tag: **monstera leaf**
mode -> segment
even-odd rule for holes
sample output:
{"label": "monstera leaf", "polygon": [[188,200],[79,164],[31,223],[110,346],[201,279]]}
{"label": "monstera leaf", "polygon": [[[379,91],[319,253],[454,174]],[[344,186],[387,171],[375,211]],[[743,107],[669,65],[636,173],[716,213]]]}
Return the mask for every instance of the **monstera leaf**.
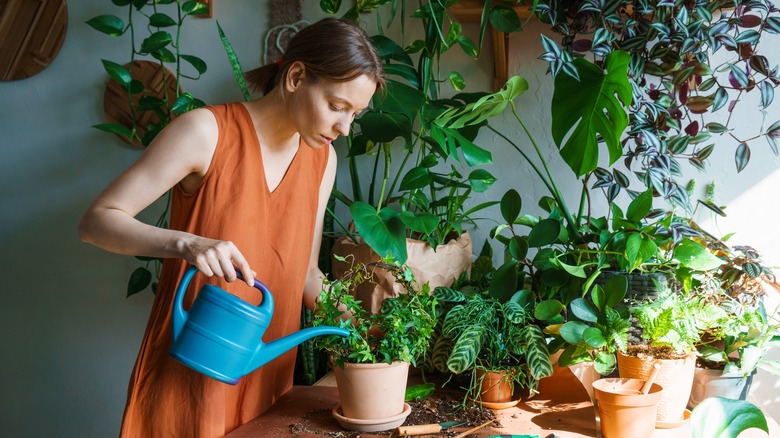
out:
{"label": "monstera leaf", "polygon": [[628,117],[625,109],[631,102],[632,91],[626,75],[630,56],[624,51],[614,51],[605,58],[605,71],[584,59],[578,59],[573,62],[579,74],[579,81],[566,74],[560,74],[556,76],[552,105],[552,136],[559,148],[562,158],[579,177],[595,169],[599,160],[599,134],[608,147],[610,164],[614,163],[622,154],[620,138],[628,123]]}
{"label": "monstera leaf", "polygon": [[382,257],[392,255],[393,259],[403,264],[407,260],[406,241],[406,228],[398,212],[386,207],[378,211],[369,204],[361,201],[356,201],[349,207],[356,229],[365,242],[378,254]]}

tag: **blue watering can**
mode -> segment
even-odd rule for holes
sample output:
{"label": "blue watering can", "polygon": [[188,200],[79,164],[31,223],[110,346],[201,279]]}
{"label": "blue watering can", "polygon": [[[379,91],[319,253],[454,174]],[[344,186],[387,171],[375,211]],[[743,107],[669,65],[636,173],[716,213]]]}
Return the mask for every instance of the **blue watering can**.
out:
{"label": "blue watering can", "polygon": [[204,284],[189,312],[182,308],[184,294],[191,279],[198,270],[191,266],[185,273],[177,289],[173,307],[173,343],[169,352],[176,359],[191,368],[207,376],[225,383],[235,385],[241,377],[260,367],[299,344],[316,336],[327,335],[349,336],[349,331],[341,328],[324,326],[308,328],[266,344],[262,342],[262,337],[270,323],[273,312],[273,298],[267,287],[255,278],[254,286],[262,292],[262,304],[254,306],[231,294],[211,284]]}

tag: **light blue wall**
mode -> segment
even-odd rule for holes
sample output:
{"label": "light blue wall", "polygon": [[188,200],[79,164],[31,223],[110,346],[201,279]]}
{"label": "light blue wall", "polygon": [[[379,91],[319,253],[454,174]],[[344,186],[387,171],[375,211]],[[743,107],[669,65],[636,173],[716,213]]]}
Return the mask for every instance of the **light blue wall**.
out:
{"label": "light blue wall", "polygon": [[[127,276],[137,265],[133,259],[110,254],[81,243],[75,231],[79,217],[99,191],[140,155],[112,136],[89,127],[102,122],[102,98],[105,76],[99,59],[127,61],[128,41],[101,35],[83,23],[98,14],[121,12],[108,2],[69,1],[69,29],[63,48],[51,66],[35,77],[13,82],[0,82],[0,263],[4,282],[0,320],[2,347],[0,366],[0,423],[4,436],[48,437],[53,436],[103,437],[117,435],[128,381],[153,297],[148,292],[125,299]],[[224,27],[246,69],[259,65],[260,44],[268,27],[268,1],[235,0],[216,1],[215,19],[190,19],[185,28],[186,51],[203,57],[210,67],[202,81],[185,83],[184,88],[209,103],[241,99],[217,36],[215,20]],[[780,265],[780,242],[774,222],[779,161],[765,149],[755,148],[749,168],[736,177],[731,164],[733,151],[718,156],[709,177],[718,181],[718,196],[721,203],[741,205],[720,227],[750,236],[749,242],[773,257]],[[539,23],[531,23],[525,33],[511,37],[511,72],[525,76],[532,87],[517,103],[538,140],[548,145],[550,81],[540,60]],[[496,164],[490,169],[500,180],[488,193],[474,200],[497,199],[509,186],[520,190],[529,212],[544,189],[514,153],[492,135],[481,135],[479,142],[493,151]],[[492,83],[490,59],[473,61],[457,50],[444,61],[444,71],[457,70],[465,75],[471,91],[485,90]],[[550,147],[547,154],[566,191],[575,196],[579,187]],[[763,402],[776,404],[776,381],[767,380],[758,385],[767,391]],[[304,17],[312,21],[321,16],[317,1],[304,1]],[[493,222],[486,222],[487,228],[475,231],[475,244],[481,246]],[[345,188],[347,175],[343,159],[338,183]],[[153,206],[143,217],[152,219],[158,210]],[[779,118],[776,104],[771,114]],[[774,38],[765,47],[780,43]],[[473,25],[466,28],[473,37]]]}

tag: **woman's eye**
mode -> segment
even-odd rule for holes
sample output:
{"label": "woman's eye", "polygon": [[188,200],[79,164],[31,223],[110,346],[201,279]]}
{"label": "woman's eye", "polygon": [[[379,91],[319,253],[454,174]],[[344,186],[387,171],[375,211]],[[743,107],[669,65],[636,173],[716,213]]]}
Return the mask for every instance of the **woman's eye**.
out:
{"label": "woman's eye", "polygon": [[331,109],[335,111],[340,112],[345,111],[341,108],[331,104]]}

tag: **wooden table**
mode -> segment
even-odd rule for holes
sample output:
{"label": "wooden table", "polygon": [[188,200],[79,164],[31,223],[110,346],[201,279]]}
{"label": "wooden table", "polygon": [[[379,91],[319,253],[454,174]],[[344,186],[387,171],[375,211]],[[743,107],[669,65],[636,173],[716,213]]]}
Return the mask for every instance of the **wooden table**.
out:
{"label": "wooden table", "polygon": [[[516,407],[495,411],[501,427],[487,427],[472,436],[484,437],[503,434],[534,435],[544,438],[556,436],[562,438],[597,437],[595,411],[587,393],[584,388],[568,368],[561,369],[556,367],[556,374],[554,378],[543,379],[540,383],[540,393],[533,398],[521,401]],[[327,376],[314,386],[297,386],[280,398],[268,412],[228,434],[227,438],[265,438],[288,437],[310,438],[335,435],[343,430],[329,412],[338,402],[338,395],[332,376]],[[655,438],[690,438],[688,423],[674,429],[656,429]],[[758,438],[767,436],[763,431],[752,429],[741,434],[739,438]],[[771,437],[780,437],[780,428],[775,421],[768,417]],[[363,433],[359,435],[365,438],[383,436]],[[469,428],[452,428],[451,431],[464,431]],[[418,381],[412,376],[409,383],[414,385]]]}

